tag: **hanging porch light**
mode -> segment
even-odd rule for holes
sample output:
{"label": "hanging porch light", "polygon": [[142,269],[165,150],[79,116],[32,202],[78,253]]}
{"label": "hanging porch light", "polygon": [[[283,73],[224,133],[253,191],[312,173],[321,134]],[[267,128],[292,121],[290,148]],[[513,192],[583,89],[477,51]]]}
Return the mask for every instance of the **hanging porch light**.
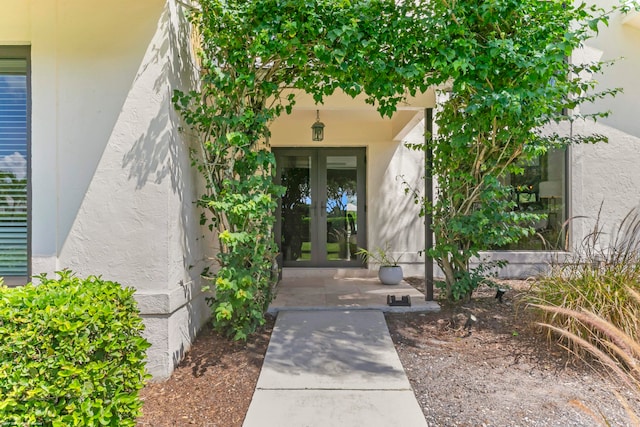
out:
{"label": "hanging porch light", "polygon": [[312,141],[322,141],[324,138],[324,129],[325,125],[319,120],[319,110],[317,110],[317,115],[316,122],[311,126],[312,132]]}

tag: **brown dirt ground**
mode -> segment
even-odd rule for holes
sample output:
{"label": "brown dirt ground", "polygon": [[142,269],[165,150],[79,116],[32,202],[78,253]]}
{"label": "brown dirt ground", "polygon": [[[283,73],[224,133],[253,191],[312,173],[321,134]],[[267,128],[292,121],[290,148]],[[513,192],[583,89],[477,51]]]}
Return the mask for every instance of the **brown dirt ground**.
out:
{"label": "brown dirt ground", "polygon": [[[593,369],[583,363],[567,357],[566,352],[558,344],[548,342],[544,334],[532,327],[530,315],[519,302],[530,286],[527,282],[509,281],[502,284],[509,287],[501,304],[495,297],[495,289],[480,288],[467,304],[450,304],[441,302],[442,309],[439,313],[387,314],[387,321],[394,343],[429,426],[603,426],[603,416],[611,426],[633,426],[613,392],[620,391],[637,411],[640,406],[637,396],[626,394],[611,381],[600,377]],[[224,427],[241,426],[255,387],[274,321],[270,317],[264,328],[245,343],[229,341],[206,326],[185,358],[167,382],[148,384],[141,393],[144,404],[138,427],[190,426]],[[408,278],[409,282],[419,289],[423,288],[422,279]],[[478,319],[469,329],[464,326],[471,313]]]}

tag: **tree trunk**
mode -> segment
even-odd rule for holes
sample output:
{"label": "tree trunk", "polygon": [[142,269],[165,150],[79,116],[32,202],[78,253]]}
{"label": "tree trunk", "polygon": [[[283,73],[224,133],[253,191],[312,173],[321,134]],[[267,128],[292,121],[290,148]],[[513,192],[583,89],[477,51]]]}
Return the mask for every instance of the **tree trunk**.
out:
{"label": "tree trunk", "polygon": [[445,258],[440,260],[439,264],[445,276],[445,284],[446,296],[448,300],[453,300],[453,294],[452,290],[456,280],[455,275],[455,271],[453,265],[448,258]]}

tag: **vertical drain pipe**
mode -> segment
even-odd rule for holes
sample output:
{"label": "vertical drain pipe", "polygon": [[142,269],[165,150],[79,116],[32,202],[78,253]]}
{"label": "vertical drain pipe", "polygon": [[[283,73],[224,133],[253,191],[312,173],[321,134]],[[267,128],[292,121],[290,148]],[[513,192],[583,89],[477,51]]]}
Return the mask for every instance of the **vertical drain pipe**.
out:
{"label": "vertical drain pipe", "polygon": [[[433,179],[432,175],[433,161],[433,149],[432,145],[433,135],[433,108],[425,108],[425,192],[426,202],[433,207]],[[434,282],[433,259],[428,253],[433,247],[432,215],[430,211],[425,212],[425,286],[426,290],[425,297],[425,301],[433,301],[433,290]]]}

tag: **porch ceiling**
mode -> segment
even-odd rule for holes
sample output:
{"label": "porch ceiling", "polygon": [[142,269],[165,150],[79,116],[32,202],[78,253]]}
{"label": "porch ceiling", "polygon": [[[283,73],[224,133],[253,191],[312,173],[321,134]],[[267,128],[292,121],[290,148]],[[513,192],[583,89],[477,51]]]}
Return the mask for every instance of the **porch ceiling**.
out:
{"label": "porch ceiling", "polygon": [[[278,134],[281,127],[286,127],[286,133],[298,133],[306,135],[308,128],[315,119],[315,111],[319,109],[321,121],[331,128],[328,132],[333,131],[338,126],[343,129],[342,134],[349,131],[342,127],[357,124],[360,134],[365,129],[374,133],[374,128],[379,131],[384,128],[385,139],[398,141],[403,140],[407,135],[424,118],[424,109],[435,107],[435,94],[433,90],[409,98],[401,104],[391,118],[381,116],[374,106],[367,104],[363,95],[353,98],[340,91],[331,96],[326,98],[322,104],[316,104],[311,95],[298,91],[293,91],[283,94],[293,93],[297,96],[292,115],[285,115],[278,119],[272,129]],[[304,128],[296,129],[302,121]]]}
{"label": "porch ceiling", "polygon": [[[311,95],[299,90],[291,90],[284,93],[285,97],[289,93],[294,93],[296,97],[295,110],[367,110],[375,112],[375,107],[368,104],[365,101],[366,95],[360,95],[353,98],[341,91],[337,91],[332,95],[326,98],[322,104],[316,104]],[[436,100],[434,89],[430,89],[426,92],[407,97],[406,101],[398,106],[398,111],[411,110],[423,110],[424,108],[435,107]]]}
{"label": "porch ceiling", "polygon": [[627,15],[624,19],[623,24],[627,25],[640,29],[640,12],[632,12]]}

